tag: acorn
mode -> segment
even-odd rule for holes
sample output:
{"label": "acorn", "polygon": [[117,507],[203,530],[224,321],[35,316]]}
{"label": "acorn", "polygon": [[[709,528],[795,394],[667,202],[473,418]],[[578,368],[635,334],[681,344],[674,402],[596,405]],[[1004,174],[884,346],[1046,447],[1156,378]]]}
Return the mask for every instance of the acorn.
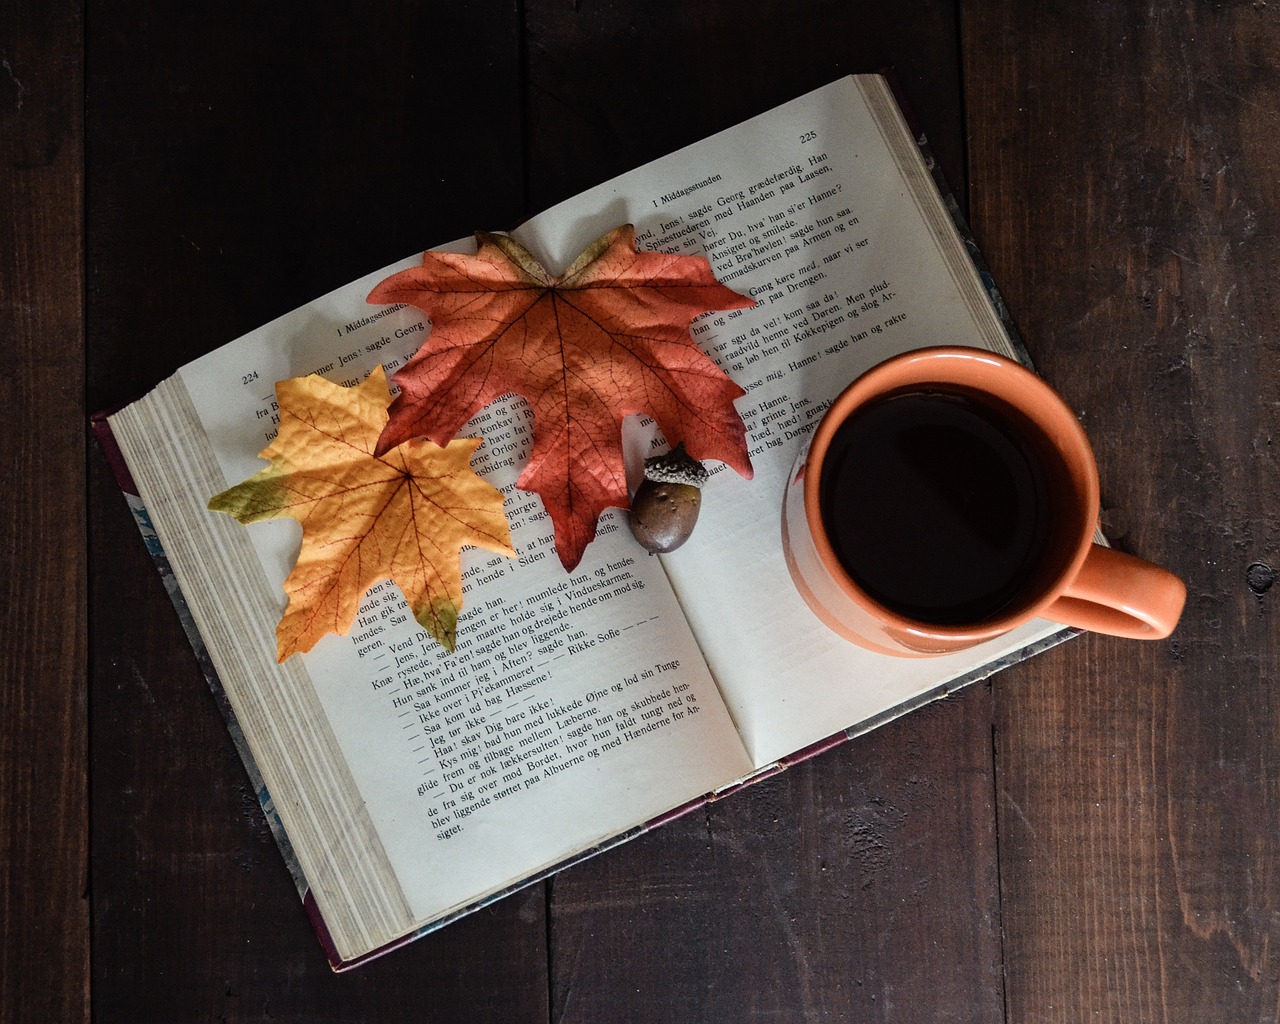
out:
{"label": "acorn", "polygon": [[637,489],[631,503],[630,528],[642,546],[651,553],[664,553],[674,550],[683,544],[692,533],[700,511],[702,486],[708,477],[707,469],[687,454],[682,442],[668,453],[646,459],[644,463],[645,479]]}

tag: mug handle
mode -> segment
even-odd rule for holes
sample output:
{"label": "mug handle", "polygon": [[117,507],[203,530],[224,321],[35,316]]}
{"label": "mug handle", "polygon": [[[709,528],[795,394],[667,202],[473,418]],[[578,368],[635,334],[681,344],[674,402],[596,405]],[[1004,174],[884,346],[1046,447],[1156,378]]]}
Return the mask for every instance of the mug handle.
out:
{"label": "mug handle", "polygon": [[1046,618],[1091,631],[1132,639],[1159,639],[1169,636],[1176,626],[1185,603],[1187,589],[1181,579],[1165,569],[1130,555],[1094,543],[1079,572],[1060,598],[1041,613]]}

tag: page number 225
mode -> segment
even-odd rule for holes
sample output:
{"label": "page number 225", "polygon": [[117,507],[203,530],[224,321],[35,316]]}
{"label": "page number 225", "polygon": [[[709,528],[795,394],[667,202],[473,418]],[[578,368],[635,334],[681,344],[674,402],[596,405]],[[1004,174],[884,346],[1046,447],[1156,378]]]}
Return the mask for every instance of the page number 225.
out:
{"label": "page number 225", "polygon": [[799,143],[804,144],[817,140],[817,131],[806,131],[799,136]]}

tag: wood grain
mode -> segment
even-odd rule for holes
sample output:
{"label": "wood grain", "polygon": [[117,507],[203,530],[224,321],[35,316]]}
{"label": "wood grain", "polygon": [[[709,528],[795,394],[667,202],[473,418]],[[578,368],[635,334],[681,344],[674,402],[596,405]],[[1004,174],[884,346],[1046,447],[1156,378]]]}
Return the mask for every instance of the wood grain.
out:
{"label": "wood grain", "polygon": [[[90,270],[89,395],[94,407],[127,402],[183,363],[340,284],[471,229],[482,215],[515,219],[523,197],[519,107],[517,24],[510,9],[454,10],[399,2],[351,12],[309,11],[243,2],[211,8],[102,0],[90,4],[88,261]],[[546,1017],[545,895],[539,886],[348,975],[331,974],[156,572],[100,458],[92,473],[93,686],[93,1009],[100,1021],[524,1021]],[[452,77],[437,73],[441,39],[450,45]],[[461,73],[477,63],[490,69],[478,82]]]}
{"label": "wood grain", "polygon": [[0,788],[0,1021],[84,1021],[88,1012],[88,862],[86,721],[84,504],[85,426],[83,398],[82,31],[80,6],[53,0],[49,4],[7,7],[0,17],[0,303],[0,432],[6,489],[0,550]]}
{"label": "wood grain", "polygon": [[1181,628],[1170,641],[1143,645],[1090,637],[996,687],[1000,837],[1010,1021],[1275,1021],[1280,992],[1276,953],[1280,945],[1280,705],[1272,690],[1280,675],[1276,591],[1265,592],[1271,568],[1280,562],[1280,486],[1275,274],[1280,193],[1273,170],[1280,81],[1272,57],[1280,44],[1280,11],[1263,4],[1107,6],[1048,12],[1038,4],[964,4],[965,52],[983,55],[968,67],[972,216],[979,240],[1046,376],[1079,410],[1098,450],[1107,517],[1121,547],[1168,565],[1189,582],[1190,598]]}

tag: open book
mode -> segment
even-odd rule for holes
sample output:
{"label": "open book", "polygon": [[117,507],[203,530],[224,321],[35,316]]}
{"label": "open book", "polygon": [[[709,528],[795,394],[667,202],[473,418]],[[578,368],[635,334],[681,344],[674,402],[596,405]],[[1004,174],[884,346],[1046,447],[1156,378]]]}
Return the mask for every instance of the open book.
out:
{"label": "open book", "polygon": [[[687,809],[906,711],[1068,635],[1045,621],[971,651],[934,659],[894,659],[865,652],[832,635],[807,608],[791,584],[780,541],[782,489],[797,454],[833,397],[859,373],[906,348],[959,343],[1021,355],[883,77],[849,77],[593,189],[528,221],[512,234],[555,272],[608,229],[632,221],[641,248],[706,255],[721,280],[758,300],[755,309],[705,315],[693,323],[694,338],[740,384],[755,478],[749,481],[713,462],[697,530],[672,555],[650,556],[633,540],[620,510],[609,511],[576,571],[562,569],[539,498],[513,486],[531,443],[530,411],[513,396],[488,407],[464,433],[485,437],[472,466],[503,491],[518,559],[464,550],[465,602],[455,654],[446,654],[418,627],[397,587],[383,582],[367,593],[353,630],[277,665],[274,631],[286,601],[281,587],[300,544],[300,527],[287,519],[245,527],[205,509],[210,496],[254,474],[277,422],[274,382],[312,372],[349,385],[382,362],[391,373],[414,352],[431,326],[412,308],[369,306],[371,286],[421,257],[383,268],[195,361],[99,426],[110,452],[122,455],[134,510],[173,589],[264,803],[335,968],[350,966]],[[623,425],[630,466],[664,446],[651,423],[634,416]]]}

